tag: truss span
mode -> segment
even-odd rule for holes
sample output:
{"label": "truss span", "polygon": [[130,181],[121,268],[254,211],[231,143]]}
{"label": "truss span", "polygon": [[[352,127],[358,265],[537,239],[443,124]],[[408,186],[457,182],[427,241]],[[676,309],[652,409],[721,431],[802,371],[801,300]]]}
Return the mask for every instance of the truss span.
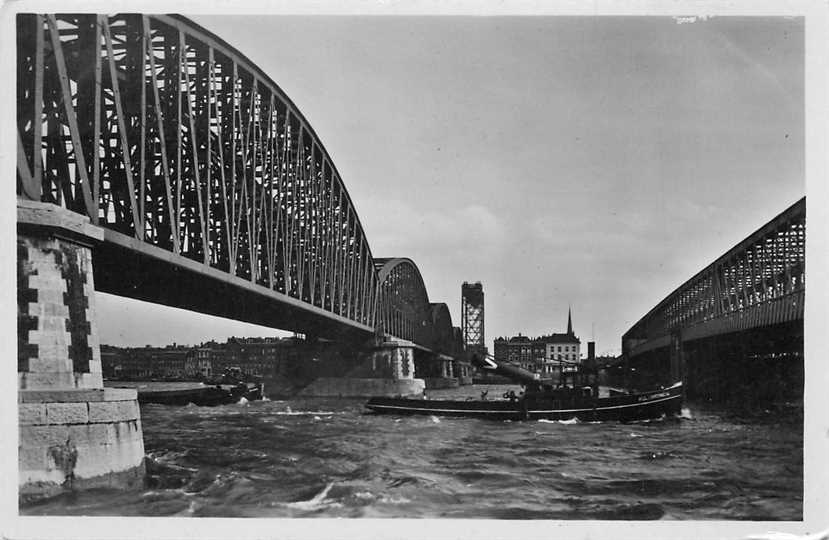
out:
{"label": "truss span", "polygon": [[431,312],[428,295],[421,275],[413,260],[405,258],[383,258],[374,260],[379,284],[378,296],[378,309],[380,316],[378,328],[382,332],[393,335],[418,343],[425,344],[430,341]]}
{"label": "truss span", "polygon": [[[95,250],[97,289],[259,323],[306,330],[301,318],[309,316],[318,328],[333,322],[371,333],[378,322],[378,281],[373,257],[355,208],[333,161],[307,120],[278,86],[240,52],[185,17],[160,15],[20,14],[17,20],[17,196],[55,204],[87,216],[105,229],[105,242]],[[289,307],[284,316],[251,315],[253,307],[266,313],[275,301]],[[400,319],[395,329],[413,333]],[[168,279],[163,288],[148,282]],[[206,280],[198,287],[193,280]]]}
{"label": "truss span", "polygon": [[379,283],[378,296],[379,329],[386,333],[412,341],[435,352],[453,355],[460,352],[454,341],[454,332],[448,307],[443,303],[430,303],[424,282],[417,266],[410,258],[383,258],[375,260]]}
{"label": "truss span", "polygon": [[463,344],[460,335],[453,326],[450,312],[446,303],[431,303],[431,310],[432,340],[432,349],[439,352],[456,358],[460,356],[463,350]]}
{"label": "truss span", "polygon": [[770,221],[683,284],[665,298],[625,333],[622,339],[623,352],[628,358],[675,344],[678,338],[687,341],[787,324],[803,320],[805,291],[805,231],[806,203],[804,197]]}

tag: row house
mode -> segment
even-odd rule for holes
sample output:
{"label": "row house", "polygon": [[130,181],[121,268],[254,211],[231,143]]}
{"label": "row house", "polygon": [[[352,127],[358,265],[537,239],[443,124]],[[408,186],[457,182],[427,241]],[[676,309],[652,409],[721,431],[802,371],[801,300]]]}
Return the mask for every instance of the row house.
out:
{"label": "row house", "polygon": [[580,339],[573,333],[571,313],[568,309],[567,331],[563,333],[555,333],[535,338],[531,338],[520,333],[508,339],[500,337],[494,341],[494,352],[495,360],[509,362],[530,371],[538,373],[545,377],[550,376],[559,371],[567,371],[573,369],[581,363]]}

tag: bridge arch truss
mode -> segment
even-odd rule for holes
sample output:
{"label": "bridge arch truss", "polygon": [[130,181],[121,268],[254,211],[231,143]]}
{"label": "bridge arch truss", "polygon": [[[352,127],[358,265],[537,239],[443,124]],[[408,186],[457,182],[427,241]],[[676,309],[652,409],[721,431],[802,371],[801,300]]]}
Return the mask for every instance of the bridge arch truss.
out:
{"label": "bridge arch truss", "polygon": [[111,16],[88,14],[64,15],[19,14],[17,21],[17,197],[55,204],[84,215],[105,229],[105,241],[189,268],[198,267],[209,274],[217,271],[234,283],[244,281],[349,324],[371,332],[377,322],[378,283],[374,260],[354,205],[333,162],[314,130],[285,93],[243,54],[193,22],[178,16],[123,14]]}
{"label": "bridge arch truss", "polygon": [[460,341],[456,335],[448,306],[444,303],[431,303],[421,274],[416,264],[409,258],[377,258],[375,262],[379,282],[378,295],[378,330],[383,333],[399,337],[417,343],[433,352],[446,354],[454,357],[459,355],[461,351]]}

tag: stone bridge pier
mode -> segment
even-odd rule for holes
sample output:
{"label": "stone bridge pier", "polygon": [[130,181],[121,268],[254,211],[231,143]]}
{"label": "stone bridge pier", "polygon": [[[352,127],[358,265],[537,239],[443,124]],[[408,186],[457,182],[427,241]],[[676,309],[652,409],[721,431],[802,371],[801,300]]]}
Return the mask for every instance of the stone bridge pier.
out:
{"label": "stone bridge pier", "polygon": [[107,389],[103,387],[99,342],[97,334],[91,246],[103,238],[103,230],[90,224],[89,219],[55,205],[18,199],[17,205],[18,218],[17,243],[18,398],[19,438],[18,452],[20,497],[22,501],[53,495],[68,489],[96,487],[128,487],[142,484],[144,476],[144,449],[139,408],[135,390]]}
{"label": "stone bridge pier", "polygon": [[427,389],[434,389],[455,388],[459,386],[460,382],[456,373],[457,365],[456,361],[451,357],[443,354],[429,353],[418,350],[415,362],[415,367],[417,375],[423,378]]}
{"label": "stone bridge pier", "polygon": [[394,338],[395,339],[373,343],[363,348],[352,358],[347,358],[337,355],[326,361],[318,361],[313,369],[316,373],[313,382],[303,388],[300,394],[307,396],[356,397],[383,396],[405,396],[422,394],[425,387],[424,380],[416,376],[415,363],[415,348],[412,342]]}
{"label": "stone bridge pier", "polygon": [[457,378],[460,385],[469,385],[473,384],[472,377],[472,367],[469,362],[458,360],[454,360],[453,365],[453,369],[454,373]]}

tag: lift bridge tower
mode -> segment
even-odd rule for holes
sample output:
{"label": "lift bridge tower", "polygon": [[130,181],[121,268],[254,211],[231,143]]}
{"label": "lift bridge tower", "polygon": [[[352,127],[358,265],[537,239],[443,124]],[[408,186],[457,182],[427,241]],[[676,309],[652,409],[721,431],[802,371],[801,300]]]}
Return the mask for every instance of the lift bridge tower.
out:
{"label": "lift bridge tower", "polygon": [[480,355],[485,355],[487,351],[485,344],[484,325],[484,294],[482,284],[479,282],[472,283],[464,282],[462,285],[461,306],[462,322],[462,334],[464,350],[471,354],[476,353]]}

